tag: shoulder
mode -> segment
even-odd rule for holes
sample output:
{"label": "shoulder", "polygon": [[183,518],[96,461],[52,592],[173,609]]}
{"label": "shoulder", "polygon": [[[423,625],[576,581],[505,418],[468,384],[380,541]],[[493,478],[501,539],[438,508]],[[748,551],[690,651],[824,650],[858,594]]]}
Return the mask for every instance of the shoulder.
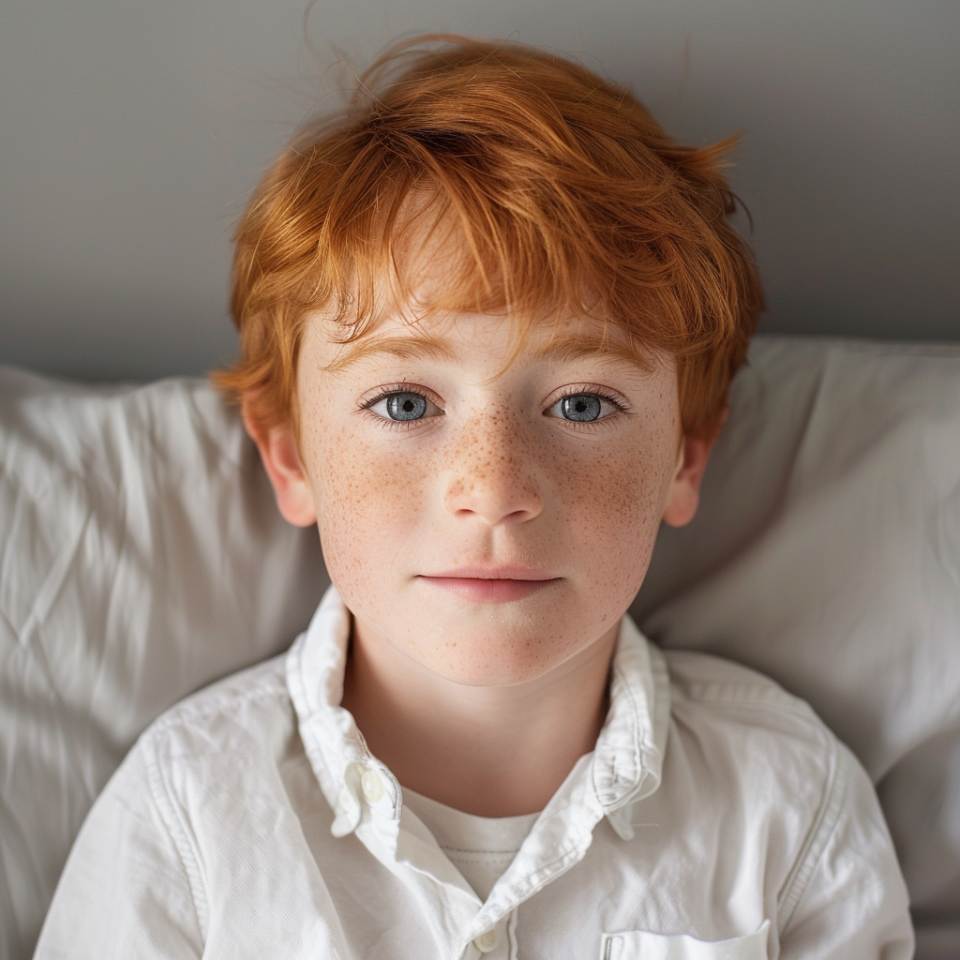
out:
{"label": "shoulder", "polygon": [[[130,785],[136,794],[149,796],[158,827],[167,834],[196,890],[194,899],[202,906],[207,899],[206,889],[219,889],[218,869],[238,855],[237,838],[270,834],[267,824],[289,815],[284,777],[298,776],[307,764],[285,678],[285,654],[211,684],[172,707],[144,732],[122,765],[130,770]],[[201,908],[201,927],[205,927],[205,911]]]}
{"label": "shoulder", "polygon": [[669,769],[691,775],[723,822],[723,835],[732,836],[731,823],[739,823],[739,832],[766,836],[767,866],[777,878],[777,918],[783,930],[811,886],[830,887],[825,878],[863,874],[861,881],[894,898],[899,906],[902,887],[891,842],[871,781],[856,757],[830,730],[807,703],[758,672],[728,660],[696,652],[672,651],[664,653],[670,678],[671,720],[665,763],[665,780]]}
{"label": "shoulder", "polygon": [[670,678],[671,711],[674,717],[719,727],[734,737],[746,737],[788,742],[791,750],[812,751],[819,754],[834,752],[838,744],[835,736],[805,701],[791,694],[769,677],[743,665],[712,655],[690,651],[662,651]]}
{"label": "shoulder", "polygon": [[144,732],[94,803],[71,852],[44,930],[43,956],[200,956],[212,921],[210,903],[241,872],[251,836],[270,835],[283,811],[284,793],[277,770],[298,753],[299,743],[285,682],[284,660],[281,656],[220,680],[171,707]]}
{"label": "shoulder", "polygon": [[232,758],[282,754],[289,740],[296,732],[296,722],[285,679],[284,654],[220,680],[180,701],[159,717],[141,736],[134,749],[150,765],[188,767],[194,761],[208,773],[218,763],[231,763]]}
{"label": "shoulder", "polygon": [[758,796],[781,807],[769,815],[789,818],[800,836],[808,832],[812,822],[821,818],[826,808],[834,805],[855,760],[805,701],[792,695],[768,677],[742,665],[710,655],[685,651],[664,652],[670,683],[670,725],[666,757],[667,765],[682,759],[701,776],[709,778],[715,791],[753,803]]}
{"label": "shoulder", "polygon": [[168,731],[205,725],[213,722],[229,720],[233,724],[242,726],[256,719],[265,711],[269,712],[279,702],[289,701],[285,677],[285,653],[220,679],[184,698],[161,715],[147,730],[146,735],[159,736]]}

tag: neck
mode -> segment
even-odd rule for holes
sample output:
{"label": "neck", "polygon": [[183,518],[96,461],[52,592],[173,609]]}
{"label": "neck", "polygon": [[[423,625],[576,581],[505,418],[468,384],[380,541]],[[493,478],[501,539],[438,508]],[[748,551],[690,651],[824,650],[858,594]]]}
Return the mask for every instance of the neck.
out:
{"label": "neck", "polygon": [[365,631],[355,621],[342,703],[353,715],[372,753],[388,765],[403,786],[461,811],[485,817],[513,816],[542,811],[582,755],[593,749],[606,716],[609,669],[619,625],[543,677],[522,684],[494,687],[471,686],[446,680],[387,644],[365,640]]}

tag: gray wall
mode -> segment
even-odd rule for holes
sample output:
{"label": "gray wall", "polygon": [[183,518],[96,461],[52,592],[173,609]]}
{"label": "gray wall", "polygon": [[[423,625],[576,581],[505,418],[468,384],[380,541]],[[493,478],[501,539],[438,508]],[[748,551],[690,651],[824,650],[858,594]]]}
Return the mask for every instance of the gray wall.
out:
{"label": "gray wall", "polygon": [[4,0],[0,12],[0,361],[85,379],[143,378],[202,371],[234,350],[225,307],[231,226],[264,166],[306,113],[335,102],[334,46],[364,65],[383,43],[401,34],[442,30],[502,36],[579,54],[589,66],[633,87],[672,132],[697,143],[744,131],[732,181],[755,215],[754,240],[770,298],[764,330],[917,339],[960,339],[960,3],[955,0],[521,0],[354,0],[314,5],[308,31],[319,61],[304,41],[304,0]]}

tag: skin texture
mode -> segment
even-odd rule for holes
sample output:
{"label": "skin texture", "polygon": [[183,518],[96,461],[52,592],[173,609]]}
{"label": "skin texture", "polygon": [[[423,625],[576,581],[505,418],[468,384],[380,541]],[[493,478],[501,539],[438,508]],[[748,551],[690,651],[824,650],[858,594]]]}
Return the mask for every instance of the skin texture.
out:
{"label": "skin texture", "polygon": [[[582,755],[592,749],[605,716],[607,679],[620,620],[643,581],[661,519],[678,526],[692,519],[711,444],[681,437],[675,369],[667,356],[654,356],[649,371],[610,352],[580,356],[542,354],[550,342],[580,340],[600,332],[597,322],[568,317],[533,329],[514,361],[514,325],[509,317],[465,314],[417,322],[390,315],[355,345],[336,344],[337,330],[320,314],[308,318],[298,371],[299,439],[290,426],[263,427],[244,409],[285,518],[297,525],[318,525],[329,573],[355,620],[342,704],[353,712],[372,752],[391,767],[403,785],[464,811],[486,816],[516,815],[541,810]],[[444,585],[435,576],[466,568],[472,577],[548,578],[540,585],[502,583],[503,590],[529,594],[500,602],[479,602],[470,582]],[[397,424],[391,418],[384,391],[417,392],[428,399],[422,419]],[[594,423],[571,422],[563,396],[607,396]],[[392,340],[403,355],[367,351],[381,337]]]}

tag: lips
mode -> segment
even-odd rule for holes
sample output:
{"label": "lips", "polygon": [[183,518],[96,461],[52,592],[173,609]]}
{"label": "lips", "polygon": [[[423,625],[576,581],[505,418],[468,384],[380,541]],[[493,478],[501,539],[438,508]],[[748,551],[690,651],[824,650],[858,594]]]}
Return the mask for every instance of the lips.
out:
{"label": "lips", "polygon": [[430,586],[452,594],[466,601],[477,603],[501,603],[514,602],[548,590],[562,580],[542,570],[516,566],[500,566],[496,567],[465,567],[430,575],[421,575],[418,579]]}
{"label": "lips", "polygon": [[527,581],[556,579],[553,574],[539,569],[520,566],[503,565],[499,566],[479,566],[461,567],[447,571],[425,575],[428,578],[472,579],[495,580],[522,580]]}

